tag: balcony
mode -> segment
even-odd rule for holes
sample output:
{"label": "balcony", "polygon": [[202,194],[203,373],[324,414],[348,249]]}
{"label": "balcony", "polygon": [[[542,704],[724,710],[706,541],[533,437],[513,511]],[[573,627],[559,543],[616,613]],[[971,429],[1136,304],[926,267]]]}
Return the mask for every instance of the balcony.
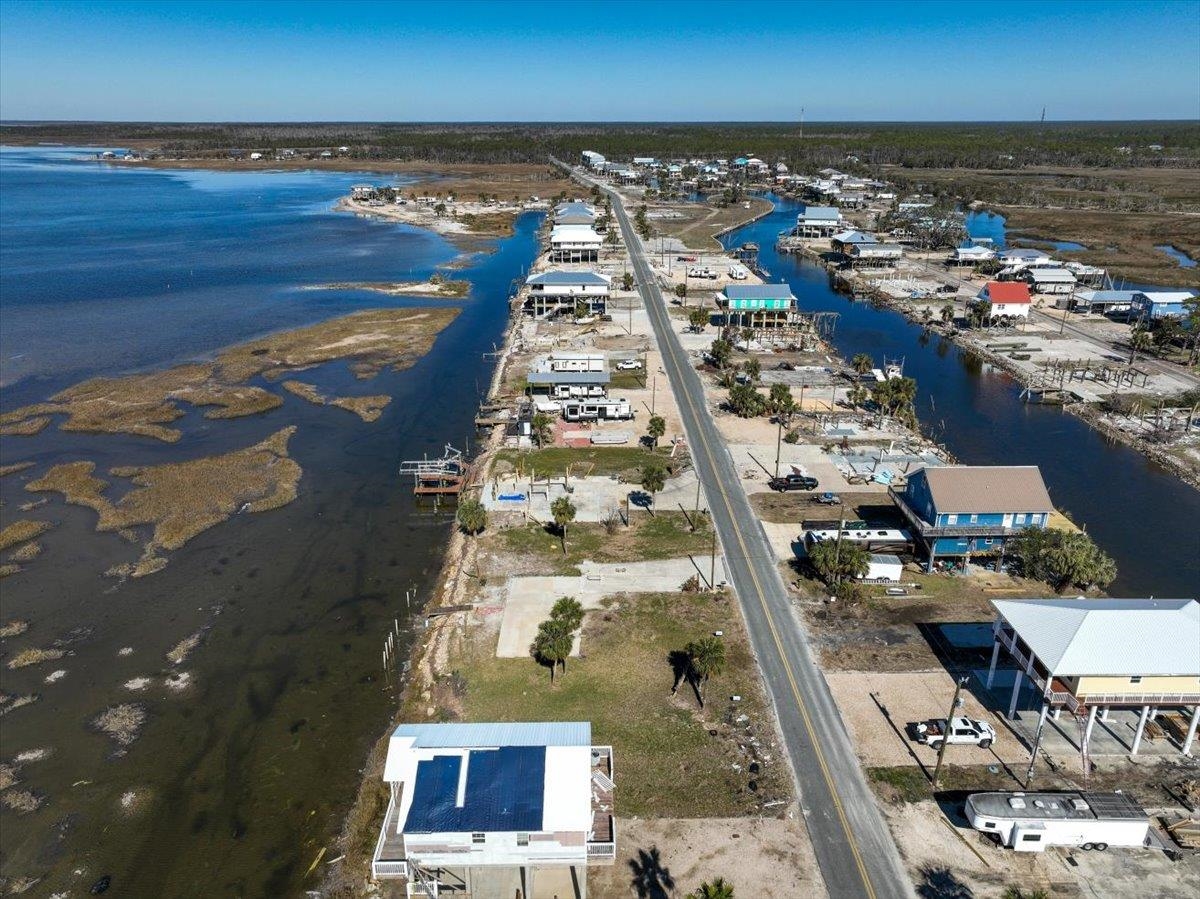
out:
{"label": "balcony", "polygon": [[1010,536],[1023,530],[1026,526],[1016,527],[1009,526],[972,524],[936,526],[926,521],[907,505],[902,491],[898,491],[893,487],[889,487],[888,493],[914,530],[924,538],[961,537],[998,537]]}
{"label": "balcony", "polygon": [[377,879],[407,877],[409,873],[403,836],[397,832],[397,819],[399,811],[397,797],[394,793],[388,806],[372,860],[372,876]]}
{"label": "balcony", "polygon": [[612,746],[594,746],[591,750],[591,799],[592,825],[587,838],[587,860],[589,864],[612,863],[615,858],[615,824],[613,795],[615,790]]}

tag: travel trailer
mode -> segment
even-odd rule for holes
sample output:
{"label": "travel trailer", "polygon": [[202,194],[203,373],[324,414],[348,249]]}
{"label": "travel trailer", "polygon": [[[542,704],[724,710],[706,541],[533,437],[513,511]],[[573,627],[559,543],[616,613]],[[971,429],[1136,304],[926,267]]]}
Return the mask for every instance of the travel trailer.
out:
{"label": "travel trailer", "polygon": [[1126,795],[1118,793],[1065,792],[1060,793],[989,792],[969,795],[965,803],[965,814],[972,827],[991,836],[999,845],[1025,852],[1040,852],[1051,846],[1077,847],[1086,850],[1104,850],[1110,847],[1143,847],[1147,842],[1150,821],[1145,811]]}
{"label": "travel trailer", "polygon": [[629,401],[617,399],[598,399],[596,400],[577,400],[569,401],[563,404],[563,418],[569,421],[629,420],[634,418],[634,411]]}

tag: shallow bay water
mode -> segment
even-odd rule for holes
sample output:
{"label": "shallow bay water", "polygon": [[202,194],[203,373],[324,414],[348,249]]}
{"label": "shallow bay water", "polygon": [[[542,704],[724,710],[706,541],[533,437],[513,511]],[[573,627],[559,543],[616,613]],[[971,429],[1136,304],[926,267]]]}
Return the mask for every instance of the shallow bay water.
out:
{"label": "shallow bay water", "polygon": [[[393,398],[378,421],[368,424],[346,410],[317,406],[259,380],[283,397],[283,406],[254,417],[215,422],[189,410],[177,445],[123,435],[66,434],[52,426],[33,438],[5,438],[0,449],[4,464],[30,460],[35,467],[0,479],[3,518],[30,517],[55,522],[26,571],[0,581],[0,620],[28,619],[29,631],[3,642],[3,661],[23,648],[59,645],[68,655],[43,665],[0,671],[3,692],[40,698],[4,716],[0,730],[0,762],[42,747],[51,755],[19,767],[20,785],[45,798],[30,815],[0,808],[0,873],[9,877],[46,877],[37,890],[83,889],[106,873],[121,896],[286,896],[314,885],[321,872],[304,877],[311,862],[333,838],[358,785],[360,765],[394,709],[395,692],[382,679],[380,653],[385,634],[398,620],[403,652],[413,632],[405,592],[428,599],[449,532],[449,517],[417,506],[396,470],[401,459],[440,454],[445,442],[462,448],[494,363],[483,355],[503,333],[510,284],[535,257],[538,215],[523,216],[512,235],[461,270],[474,286],[465,300],[398,299],[364,291],[304,291],[315,282],[421,280],[459,254],[454,246],[425,231],[334,212],[331,205],[364,174],[141,172],[75,161],[78,149],[5,149],[0,157],[0,358],[5,410],[36,400],[87,377],[166,367],[261,334],[374,306],[458,305],[463,311],[413,368],[361,381],[340,361],[301,374],[329,397],[386,393]],[[289,455],[303,468],[297,500],[275,511],[236,515],[169,554],[164,571],[123,582],[102,575],[112,564],[137,558],[138,547],[115,534],[96,534],[94,512],[62,503],[60,496],[26,514],[16,507],[37,497],[22,488],[53,463],[90,458],[98,468],[177,461],[242,448],[294,423]],[[106,707],[130,702],[143,704],[148,718],[139,738],[125,749],[87,724]],[[173,665],[166,653],[193,633],[203,637],[185,661]]]}

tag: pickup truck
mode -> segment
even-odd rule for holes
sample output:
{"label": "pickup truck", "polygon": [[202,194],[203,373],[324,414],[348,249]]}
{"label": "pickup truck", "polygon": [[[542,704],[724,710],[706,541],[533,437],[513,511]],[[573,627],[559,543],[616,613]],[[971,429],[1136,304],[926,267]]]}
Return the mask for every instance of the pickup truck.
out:
{"label": "pickup truck", "polygon": [[781,492],[793,490],[812,490],[817,488],[818,480],[814,477],[797,474],[790,474],[785,476],[773,477],[767,482],[770,489]]}
{"label": "pickup truck", "polygon": [[974,745],[984,749],[990,747],[995,740],[995,730],[985,722],[961,716],[952,718],[948,729],[946,719],[933,719],[917,724],[915,728],[917,742],[938,749],[944,741],[951,745]]}

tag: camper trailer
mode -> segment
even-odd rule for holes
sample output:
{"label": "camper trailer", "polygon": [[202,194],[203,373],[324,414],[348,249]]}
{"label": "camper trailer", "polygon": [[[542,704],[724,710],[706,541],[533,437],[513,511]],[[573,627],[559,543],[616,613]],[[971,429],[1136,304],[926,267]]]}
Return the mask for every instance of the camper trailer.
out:
{"label": "camper trailer", "polygon": [[563,417],[568,421],[629,420],[634,418],[634,411],[629,401],[618,399],[599,399],[595,400],[574,400],[563,403]]}
{"label": "camper trailer", "polygon": [[1056,793],[990,792],[969,795],[965,803],[965,814],[972,827],[991,836],[999,845],[1025,852],[1040,852],[1051,846],[1077,847],[1086,850],[1104,850],[1111,846],[1124,847],[1143,847],[1148,839],[1149,821],[1147,814],[1128,796],[1118,793],[1065,792]]}
{"label": "camper trailer", "polygon": [[603,398],[607,395],[604,387],[599,385],[563,384],[554,385],[549,395],[556,399],[563,399],[587,397]]}

